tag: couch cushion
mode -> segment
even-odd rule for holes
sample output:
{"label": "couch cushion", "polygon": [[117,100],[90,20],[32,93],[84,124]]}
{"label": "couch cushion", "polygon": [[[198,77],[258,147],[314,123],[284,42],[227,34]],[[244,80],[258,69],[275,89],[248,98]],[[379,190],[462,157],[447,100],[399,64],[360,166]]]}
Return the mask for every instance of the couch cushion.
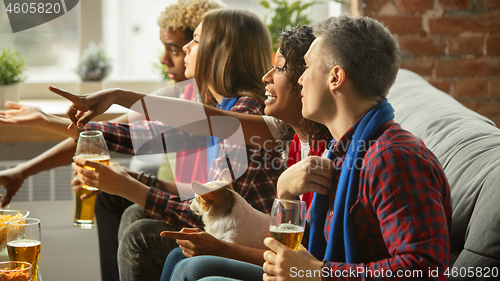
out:
{"label": "couch cushion", "polygon": [[389,101],[395,109],[396,120],[404,128],[423,140],[427,147],[436,155],[443,167],[450,185],[453,208],[451,239],[451,264],[458,267],[478,266],[495,266],[500,267],[500,131],[492,121],[466,108],[453,98],[429,84],[424,78],[410,71],[401,69],[398,75],[397,79],[388,96]]}

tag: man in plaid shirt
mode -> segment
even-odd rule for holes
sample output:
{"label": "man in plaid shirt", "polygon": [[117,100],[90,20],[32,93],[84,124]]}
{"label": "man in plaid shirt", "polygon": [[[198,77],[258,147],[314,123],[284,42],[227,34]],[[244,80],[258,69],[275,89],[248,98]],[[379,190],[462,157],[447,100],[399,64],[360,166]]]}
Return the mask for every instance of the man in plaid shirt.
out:
{"label": "man in plaid shirt", "polygon": [[403,129],[393,121],[394,111],[385,98],[390,87],[394,83],[399,66],[399,49],[395,40],[386,28],[377,21],[365,17],[351,18],[346,15],[324,21],[313,27],[316,38],[305,57],[307,67],[299,82],[302,86],[303,117],[326,125],[337,141],[331,146],[328,159],[310,157],[291,167],[280,176],[278,184],[278,197],[291,199],[306,192],[316,192],[309,214],[308,251],[293,251],[272,238],[266,238],[265,243],[271,250],[264,254],[264,280],[293,280],[308,277],[329,280],[447,280],[444,271],[449,264],[451,215],[451,203],[450,190],[443,169],[434,155],[427,149],[422,141]]}

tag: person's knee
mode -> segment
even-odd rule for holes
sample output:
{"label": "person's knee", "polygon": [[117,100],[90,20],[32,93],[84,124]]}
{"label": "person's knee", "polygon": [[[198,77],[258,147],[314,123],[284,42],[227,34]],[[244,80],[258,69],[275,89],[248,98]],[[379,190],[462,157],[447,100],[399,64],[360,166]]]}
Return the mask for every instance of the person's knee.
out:
{"label": "person's knee", "polygon": [[161,231],[174,231],[179,230],[178,228],[171,226],[161,221],[150,219],[141,219],[132,223],[124,230],[120,240],[118,251],[118,257],[125,255],[131,252],[143,252],[154,251],[156,247],[162,247],[159,245],[165,244],[164,238],[159,235]]}
{"label": "person's knee", "polygon": [[[192,280],[193,276],[192,277],[193,273],[197,270],[192,270],[195,269],[191,266],[195,266],[197,265],[193,265],[193,261],[192,258],[188,258],[190,259],[185,259],[180,261],[176,264],[172,273],[172,276],[171,280]],[[198,263],[195,259],[194,264]]]}
{"label": "person's knee", "polygon": [[210,256],[198,256],[194,257],[180,260],[175,266],[172,273],[172,280],[197,280],[203,277],[208,276],[219,273],[219,266],[222,266],[217,262],[219,261],[218,257]]}
{"label": "person's knee", "polygon": [[145,244],[144,237],[144,231],[146,231],[145,222],[142,220],[138,220],[133,222],[125,228],[120,238],[119,249],[124,247],[129,248],[137,248]]}
{"label": "person's knee", "polygon": [[178,229],[167,224],[161,221],[150,219],[142,219],[134,222],[128,227],[124,231],[119,244],[117,257],[120,270],[120,275],[125,267],[134,268],[144,267],[158,269],[160,275],[166,257],[171,250],[177,246],[175,239],[167,239],[160,236],[160,232],[168,230],[172,231]]}
{"label": "person's knee", "polygon": [[129,219],[131,220],[131,223],[139,219],[144,218],[148,218],[146,214],[144,212],[142,208],[142,207],[137,204],[134,204],[130,206],[124,211],[124,214],[121,221]]}
{"label": "person's knee", "polygon": [[126,229],[135,222],[142,219],[148,218],[139,205],[135,204],[134,204],[130,206],[124,211],[124,212],[121,218],[118,234],[118,241],[121,241],[121,237],[122,237]]}

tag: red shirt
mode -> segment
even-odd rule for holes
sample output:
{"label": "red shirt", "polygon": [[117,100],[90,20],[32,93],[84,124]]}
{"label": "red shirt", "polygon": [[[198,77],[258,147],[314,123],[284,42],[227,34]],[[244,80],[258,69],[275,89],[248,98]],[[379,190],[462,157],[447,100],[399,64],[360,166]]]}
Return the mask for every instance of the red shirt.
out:
{"label": "red shirt", "polygon": [[[378,137],[368,149],[361,169],[358,198],[350,210],[359,251],[363,262],[359,264],[353,264],[326,262],[322,272],[326,280],[414,280],[417,275],[422,273],[420,280],[446,280],[447,277],[443,275],[444,269],[449,266],[451,217],[452,206],[449,186],[442,167],[432,152],[427,149],[422,141],[400,127],[400,125],[392,121],[383,125],[378,132]],[[336,163],[336,168],[330,202],[324,229],[325,237],[328,242],[336,185],[341,169],[341,163]],[[352,128],[334,145],[335,153],[343,159],[354,131]],[[429,277],[429,270],[439,269],[439,277]],[[368,274],[359,274],[361,270]],[[387,278],[389,274],[393,274],[391,278]]]}

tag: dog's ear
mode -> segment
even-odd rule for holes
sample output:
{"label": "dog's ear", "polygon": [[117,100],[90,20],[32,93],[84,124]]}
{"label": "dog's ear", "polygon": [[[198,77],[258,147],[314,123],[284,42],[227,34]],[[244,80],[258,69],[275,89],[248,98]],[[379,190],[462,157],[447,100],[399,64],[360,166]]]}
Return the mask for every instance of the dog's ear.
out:
{"label": "dog's ear", "polygon": [[213,191],[213,190],[202,184],[196,181],[193,181],[191,185],[193,190],[195,194],[203,198],[204,201],[211,202],[213,199],[213,194],[210,193]]}
{"label": "dog's ear", "polygon": [[225,169],[224,169],[218,179],[220,181],[222,181],[229,184],[233,182],[233,180],[231,176],[230,170],[227,168]]}

